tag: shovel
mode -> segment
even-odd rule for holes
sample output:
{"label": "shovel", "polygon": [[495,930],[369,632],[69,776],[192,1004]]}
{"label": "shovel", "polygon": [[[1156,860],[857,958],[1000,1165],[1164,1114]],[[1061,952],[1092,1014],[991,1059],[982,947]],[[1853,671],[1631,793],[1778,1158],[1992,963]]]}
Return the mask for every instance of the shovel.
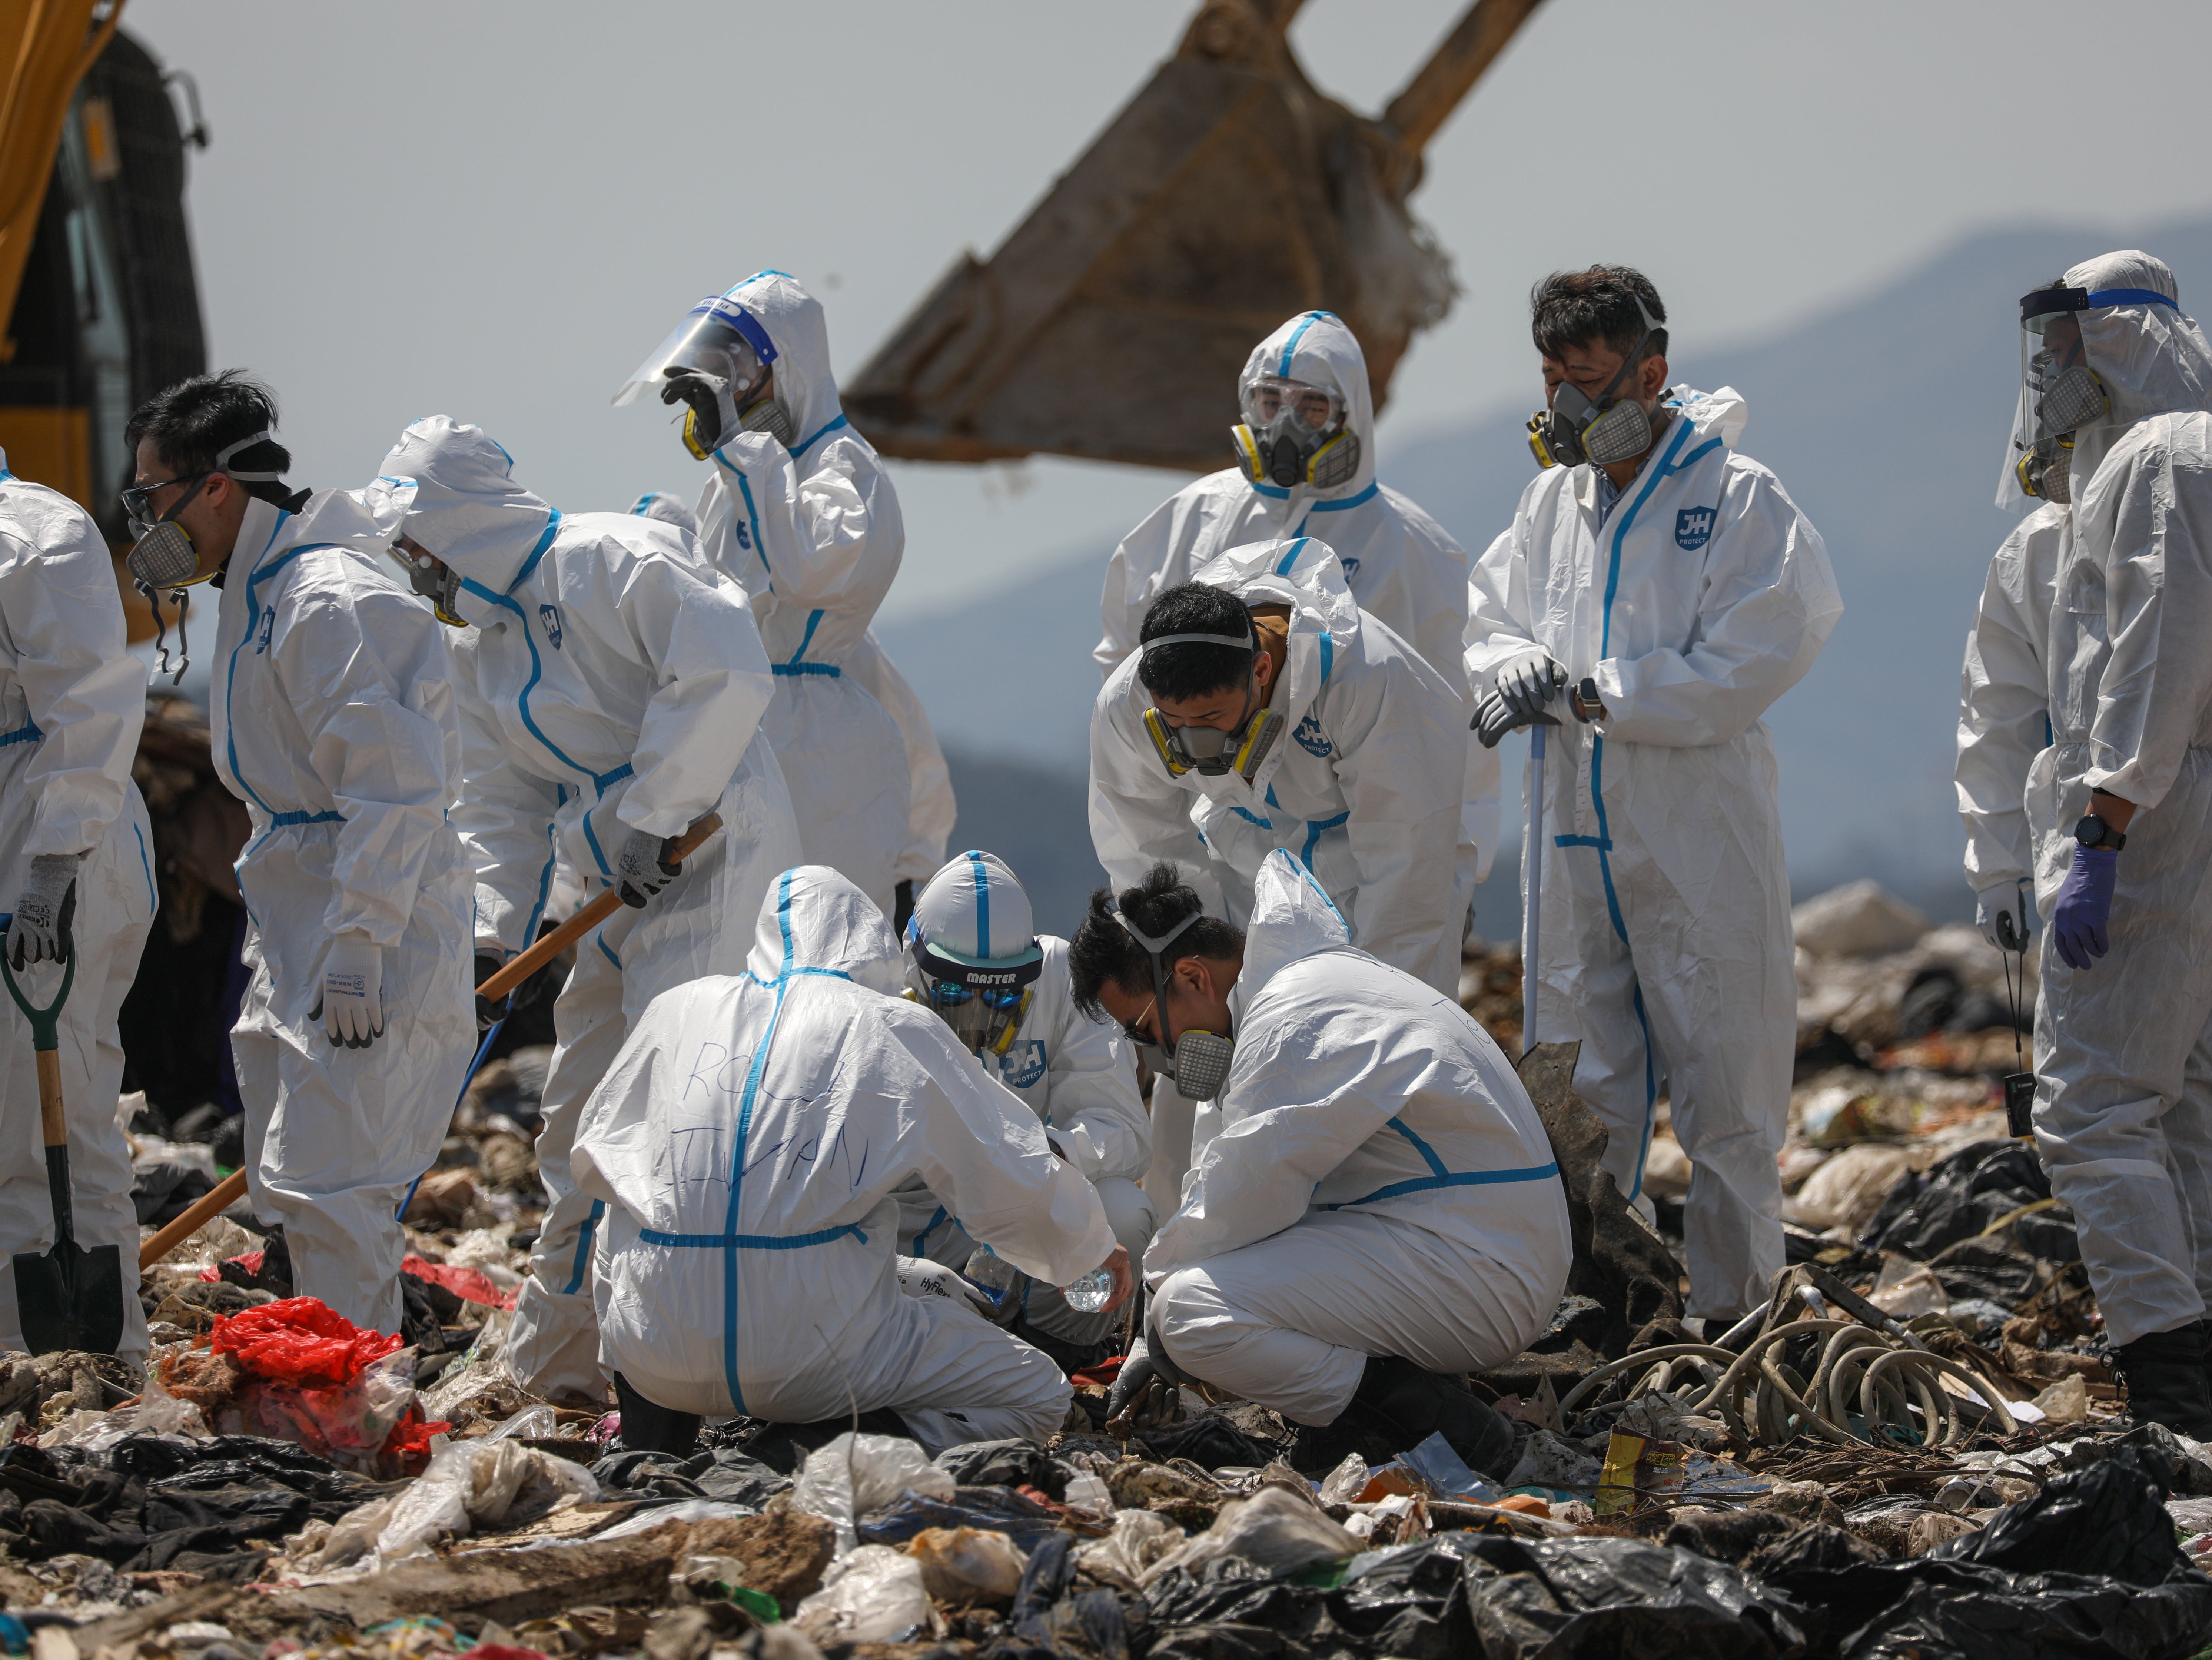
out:
{"label": "shovel", "polygon": [[70,1350],[113,1354],[123,1335],[125,1293],[118,1246],[109,1244],[86,1250],[75,1241],[66,1119],[58,1061],[58,1018],[73,984],[77,953],[70,952],[59,990],[49,1006],[37,1009],[26,999],[3,956],[0,958],[0,977],[32,1028],[40,1091],[41,1118],[56,1240],[49,1252],[17,1254],[11,1257],[20,1329],[29,1350],[36,1355]]}

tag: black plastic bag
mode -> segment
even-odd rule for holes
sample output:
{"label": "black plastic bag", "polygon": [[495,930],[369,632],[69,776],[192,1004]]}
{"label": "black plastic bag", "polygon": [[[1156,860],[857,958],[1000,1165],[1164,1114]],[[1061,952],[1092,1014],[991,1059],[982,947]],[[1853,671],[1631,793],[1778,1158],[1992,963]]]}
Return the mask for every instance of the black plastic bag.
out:
{"label": "black plastic bag", "polygon": [[953,1499],[943,1500],[908,1492],[890,1505],[858,1519],[855,1530],[861,1543],[902,1546],[926,1529],[970,1527],[1005,1533],[1024,1554],[1031,1554],[1052,1537],[1071,1537],[1060,1532],[1058,1515],[1007,1487],[957,1487]]}
{"label": "black plastic bag", "polygon": [[1478,1652],[1463,1564],[1466,1545],[1474,1535],[1461,1532],[1420,1541],[1387,1552],[1329,1596],[1327,1607],[1334,1628],[1362,1641],[1371,1652],[1401,1660],[1453,1660]]}
{"label": "black plastic bag", "polygon": [[1789,1597],[1696,1553],[1621,1538],[1582,1536],[1542,1541],[1482,1535],[1474,1541],[1466,1566],[1474,1621],[1486,1660],[1650,1660],[1692,1654],[1720,1660],[1775,1660],[1802,1651],[1808,1638],[1804,1612]]}
{"label": "black plastic bag", "polygon": [[2055,1477],[2037,1493],[2002,1509],[1980,1529],[1941,1544],[1928,1554],[1938,1560],[1974,1561],[2019,1573],[2058,1572],[2111,1577],[2136,1585],[2160,1585],[2180,1572],[2203,1579],[2177,1544],[2172,1522],[2161,1500],[2172,1481],[2172,1466],[2156,1450],[2124,1445],[2094,1466]]}
{"label": "black plastic bag", "polygon": [[1220,1416],[1203,1416],[1164,1429],[1143,1431],[1136,1438],[1157,1462],[1165,1462],[1179,1457],[1187,1458],[1209,1470],[1231,1466],[1259,1468],[1282,1456],[1283,1449],[1246,1434]]}
{"label": "black plastic bag", "polygon": [[1035,1487],[1057,1502],[1063,1498],[1070,1470],[1036,1443],[1019,1438],[963,1444],[946,1450],[932,1462],[951,1476],[957,1485],[963,1487]]}
{"label": "black plastic bag", "polygon": [[2043,1283],[2033,1257],[2003,1242],[2000,1237],[1976,1237],[1963,1239],[1942,1250],[1929,1264],[1951,1299],[1984,1298],[2004,1309],[2016,1309]]}
{"label": "black plastic bag", "polygon": [[1922,1176],[1901,1178],[1862,1234],[1859,1243],[1866,1249],[1899,1252],[1915,1261],[1928,1262],[1950,1245],[1978,1234],[2008,1213],[2051,1195],[2047,1179],[2031,1146],[2012,1141],[1975,1142],[1938,1162]]}

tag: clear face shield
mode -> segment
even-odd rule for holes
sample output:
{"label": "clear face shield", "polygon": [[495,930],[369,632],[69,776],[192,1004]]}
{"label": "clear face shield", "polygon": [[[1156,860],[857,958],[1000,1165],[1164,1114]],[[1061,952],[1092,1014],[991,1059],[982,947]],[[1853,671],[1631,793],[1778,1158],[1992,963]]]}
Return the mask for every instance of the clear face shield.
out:
{"label": "clear face shield", "polygon": [[1639,299],[1637,303],[1644,330],[1633,348],[1624,356],[1619,368],[1594,400],[1570,380],[1562,380],[1552,392],[1547,408],[1531,417],[1527,423],[1528,441],[1540,467],[1613,465],[1636,459],[1650,449],[1655,435],[1650,415],[1633,394],[1636,379],[1656,333],[1660,327]]}
{"label": "clear face shield", "polygon": [[659,397],[672,376],[696,373],[725,383],[743,429],[766,432],[787,447],[793,440],[788,411],[774,392],[771,369],[779,354],[766,331],[744,307],[725,296],[709,296],[695,307],[617,390],[611,402],[617,407],[635,403],[649,392]]}
{"label": "clear face shield", "polygon": [[1226,1082],[1233,1057],[1233,1033],[1188,1029],[1178,1036],[1170,1034],[1167,1012],[1170,975],[1166,964],[1166,952],[1176,939],[1194,924],[1204,913],[1194,911],[1157,939],[1141,932],[1115,904],[1112,913],[1118,923],[1146,951],[1154,995],[1153,1012],[1161,1041],[1156,1042],[1132,1026],[1123,1032],[1139,1049],[1152,1072],[1173,1079],[1179,1092],[1188,1101],[1216,1099]]}
{"label": "clear face shield", "polygon": [[2012,481],[2029,497],[2065,505],[2071,501],[2071,463],[2075,430],[2105,416],[2111,410],[2108,391],[2087,359],[2080,315],[2090,307],[2091,296],[2086,289],[2055,285],[2025,295],[2021,301],[2021,382],[2010,452]]}
{"label": "clear face shield", "polygon": [[984,961],[963,958],[936,945],[921,933],[918,917],[908,924],[908,945],[922,983],[918,998],[945,1020],[971,1054],[1003,1054],[1010,1047],[1028,1007],[1034,983],[1042,972],[1042,952],[1034,943],[1014,958]]}
{"label": "clear face shield", "polygon": [[1342,395],[1332,388],[1278,376],[1261,376],[1243,391],[1241,404],[1242,424],[1232,433],[1241,463],[1251,480],[1290,489],[1304,483],[1321,489],[1347,483],[1357,471],[1359,452],[1358,435],[1346,429],[1347,409]]}

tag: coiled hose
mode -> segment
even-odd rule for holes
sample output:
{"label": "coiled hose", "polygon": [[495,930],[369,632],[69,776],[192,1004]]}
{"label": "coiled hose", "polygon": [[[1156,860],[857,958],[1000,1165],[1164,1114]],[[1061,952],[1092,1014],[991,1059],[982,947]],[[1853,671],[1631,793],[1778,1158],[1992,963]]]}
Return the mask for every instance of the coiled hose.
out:
{"label": "coiled hose", "polygon": [[[1814,1316],[1766,1326],[1739,1355],[1714,1344],[1678,1344],[1650,1348],[1601,1365],[1582,1379],[1559,1404],[1563,1417],[1607,1381],[1642,1369],[1643,1374],[1621,1400],[1587,1409],[1617,1413],[1638,1396],[1676,1388],[1677,1379],[1694,1371],[1700,1392],[1686,1402],[1698,1414],[1717,1411],[1735,1437],[1747,1444],[1778,1445],[1808,1434],[1842,1445],[1933,1448],[1954,1445],[1972,1432],[1965,1413],[1974,1404],[1944,1389],[1941,1380],[1947,1376],[1974,1392],[2010,1436],[2020,1429],[1995,1383],[1948,1359],[1850,1320]],[[1806,1380],[1783,1362],[1782,1348],[1801,1336],[1827,1334],[1811,1379]],[[1851,1428],[1854,1404],[1867,1432]]]}

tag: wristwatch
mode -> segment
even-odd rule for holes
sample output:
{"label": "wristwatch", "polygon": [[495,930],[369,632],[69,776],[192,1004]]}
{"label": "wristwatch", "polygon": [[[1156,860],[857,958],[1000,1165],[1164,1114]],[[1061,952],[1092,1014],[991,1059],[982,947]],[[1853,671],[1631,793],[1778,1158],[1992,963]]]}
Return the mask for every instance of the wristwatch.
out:
{"label": "wristwatch", "polygon": [[2080,819],[2074,829],[2074,836],[2078,844],[2086,848],[2110,849],[2115,852],[2124,849],[2126,836],[2113,828],[2099,815],[2091,812]]}
{"label": "wristwatch", "polygon": [[1570,694],[1570,708],[1582,723],[1588,724],[1594,721],[1606,719],[1607,712],[1601,699],[1595,677],[1585,677]]}

